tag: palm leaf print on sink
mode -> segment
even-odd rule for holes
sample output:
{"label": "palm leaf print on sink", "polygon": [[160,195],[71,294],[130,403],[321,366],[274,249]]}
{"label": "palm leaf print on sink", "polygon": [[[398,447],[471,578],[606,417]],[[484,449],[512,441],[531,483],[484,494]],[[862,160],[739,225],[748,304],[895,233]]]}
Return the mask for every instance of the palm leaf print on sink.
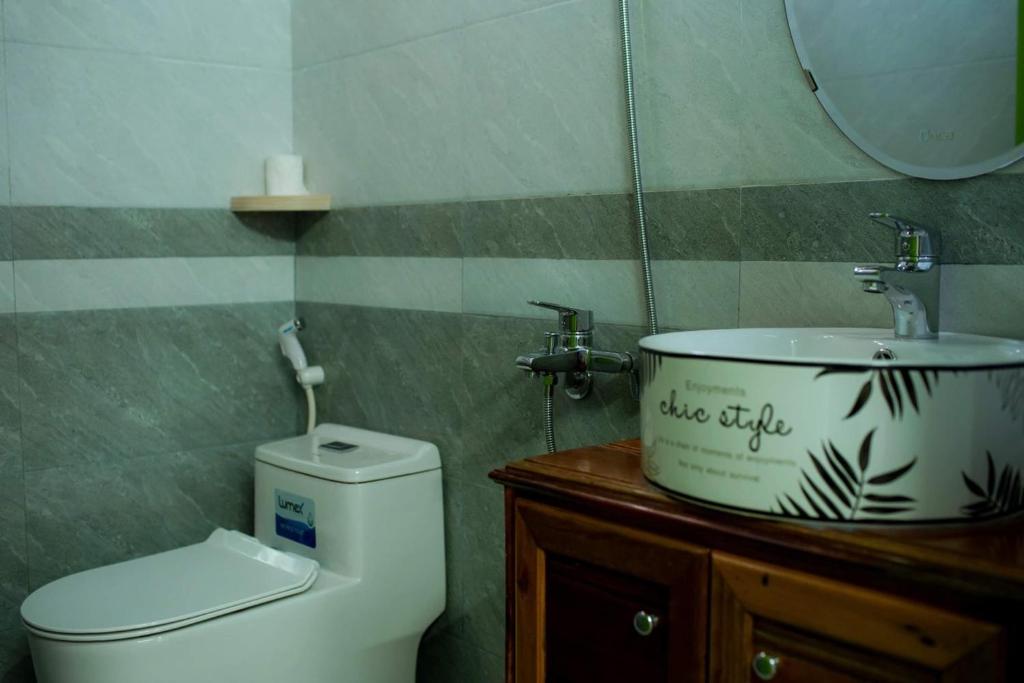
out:
{"label": "palm leaf print on sink", "polygon": [[986,480],[984,487],[969,477],[966,472],[962,472],[963,481],[967,489],[977,500],[962,507],[962,511],[966,516],[975,518],[1007,514],[1024,508],[1024,484],[1022,484],[1021,473],[1006,463],[997,476],[997,468],[990,452],[986,452],[987,462]]}
{"label": "palm leaf print on sink", "polygon": [[939,372],[934,370],[912,370],[897,368],[879,368],[875,369],[851,368],[835,366],[823,368],[814,379],[833,375],[870,373],[868,377],[859,390],[845,419],[850,419],[859,413],[876,393],[882,396],[892,417],[902,419],[908,409],[920,414],[922,400],[926,397],[930,397],[939,380]]}
{"label": "palm leaf print on sink", "polygon": [[901,467],[878,474],[870,474],[872,444],[876,429],[863,438],[858,451],[856,467],[843,455],[832,441],[824,442],[819,455],[808,451],[810,467],[801,470],[802,476],[798,485],[801,493],[794,495],[785,494],[776,497],[776,505],[770,512],[791,517],[832,521],[877,520],[913,510],[915,500],[909,496],[889,492],[887,487],[896,482],[913,469],[917,461],[916,457]]}

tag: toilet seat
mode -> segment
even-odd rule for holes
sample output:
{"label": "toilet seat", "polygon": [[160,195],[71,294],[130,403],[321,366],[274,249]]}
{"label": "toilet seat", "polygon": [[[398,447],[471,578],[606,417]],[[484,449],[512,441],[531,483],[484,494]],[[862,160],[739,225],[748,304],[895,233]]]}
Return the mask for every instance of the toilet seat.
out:
{"label": "toilet seat", "polygon": [[42,637],[70,641],[100,641],[128,639],[165,632],[303,592],[310,588],[318,575],[319,565],[315,560],[275,550],[240,532],[216,529],[206,541],[166,552],[78,573],[52,582],[30,595],[22,605],[21,616],[27,628]]}

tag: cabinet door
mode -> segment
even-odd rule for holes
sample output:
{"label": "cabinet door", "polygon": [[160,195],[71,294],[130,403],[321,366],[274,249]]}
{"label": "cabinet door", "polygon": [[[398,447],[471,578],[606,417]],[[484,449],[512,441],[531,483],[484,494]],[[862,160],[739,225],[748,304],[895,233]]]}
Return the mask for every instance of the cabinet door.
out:
{"label": "cabinet door", "polygon": [[909,600],[770,565],[715,553],[712,564],[711,682],[727,682],[770,680],[787,683],[883,681],[887,682],[936,681],[998,682],[1004,680],[1004,638],[1000,627]]}
{"label": "cabinet door", "polygon": [[515,547],[509,566],[514,602],[511,654],[514,658],[513,679],[523,683],[593,683],[634,681],[683,683],[705,681],[708,551],[677,541],[516,498],[511,510]]}

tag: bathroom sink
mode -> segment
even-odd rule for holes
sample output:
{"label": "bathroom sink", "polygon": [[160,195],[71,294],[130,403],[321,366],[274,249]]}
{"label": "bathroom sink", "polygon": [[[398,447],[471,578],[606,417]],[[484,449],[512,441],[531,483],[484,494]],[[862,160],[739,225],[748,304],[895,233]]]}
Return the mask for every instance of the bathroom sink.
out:
{"label": "bathroom sink", "polygon": [[811,521],[844,523],[923,523],[979,520],[1013,513],[1024,506],[1024,342],[947,332],[932,340],[896,339],[890,329],[721,329],[650,336],[641,340],[642,432],[644,473],[651,481],[672,493],[695,501],[749,513]]}

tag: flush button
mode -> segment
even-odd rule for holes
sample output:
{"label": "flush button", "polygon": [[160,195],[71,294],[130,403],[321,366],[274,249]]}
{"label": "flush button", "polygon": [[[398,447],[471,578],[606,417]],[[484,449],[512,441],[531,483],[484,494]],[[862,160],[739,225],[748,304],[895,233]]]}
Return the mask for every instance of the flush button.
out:
{"label": "flush button", "polygon": [[357,445],[339,441],[334,441],[322,444],[321,443],[320,448],[339,452],[346,452],[357,448]]}

